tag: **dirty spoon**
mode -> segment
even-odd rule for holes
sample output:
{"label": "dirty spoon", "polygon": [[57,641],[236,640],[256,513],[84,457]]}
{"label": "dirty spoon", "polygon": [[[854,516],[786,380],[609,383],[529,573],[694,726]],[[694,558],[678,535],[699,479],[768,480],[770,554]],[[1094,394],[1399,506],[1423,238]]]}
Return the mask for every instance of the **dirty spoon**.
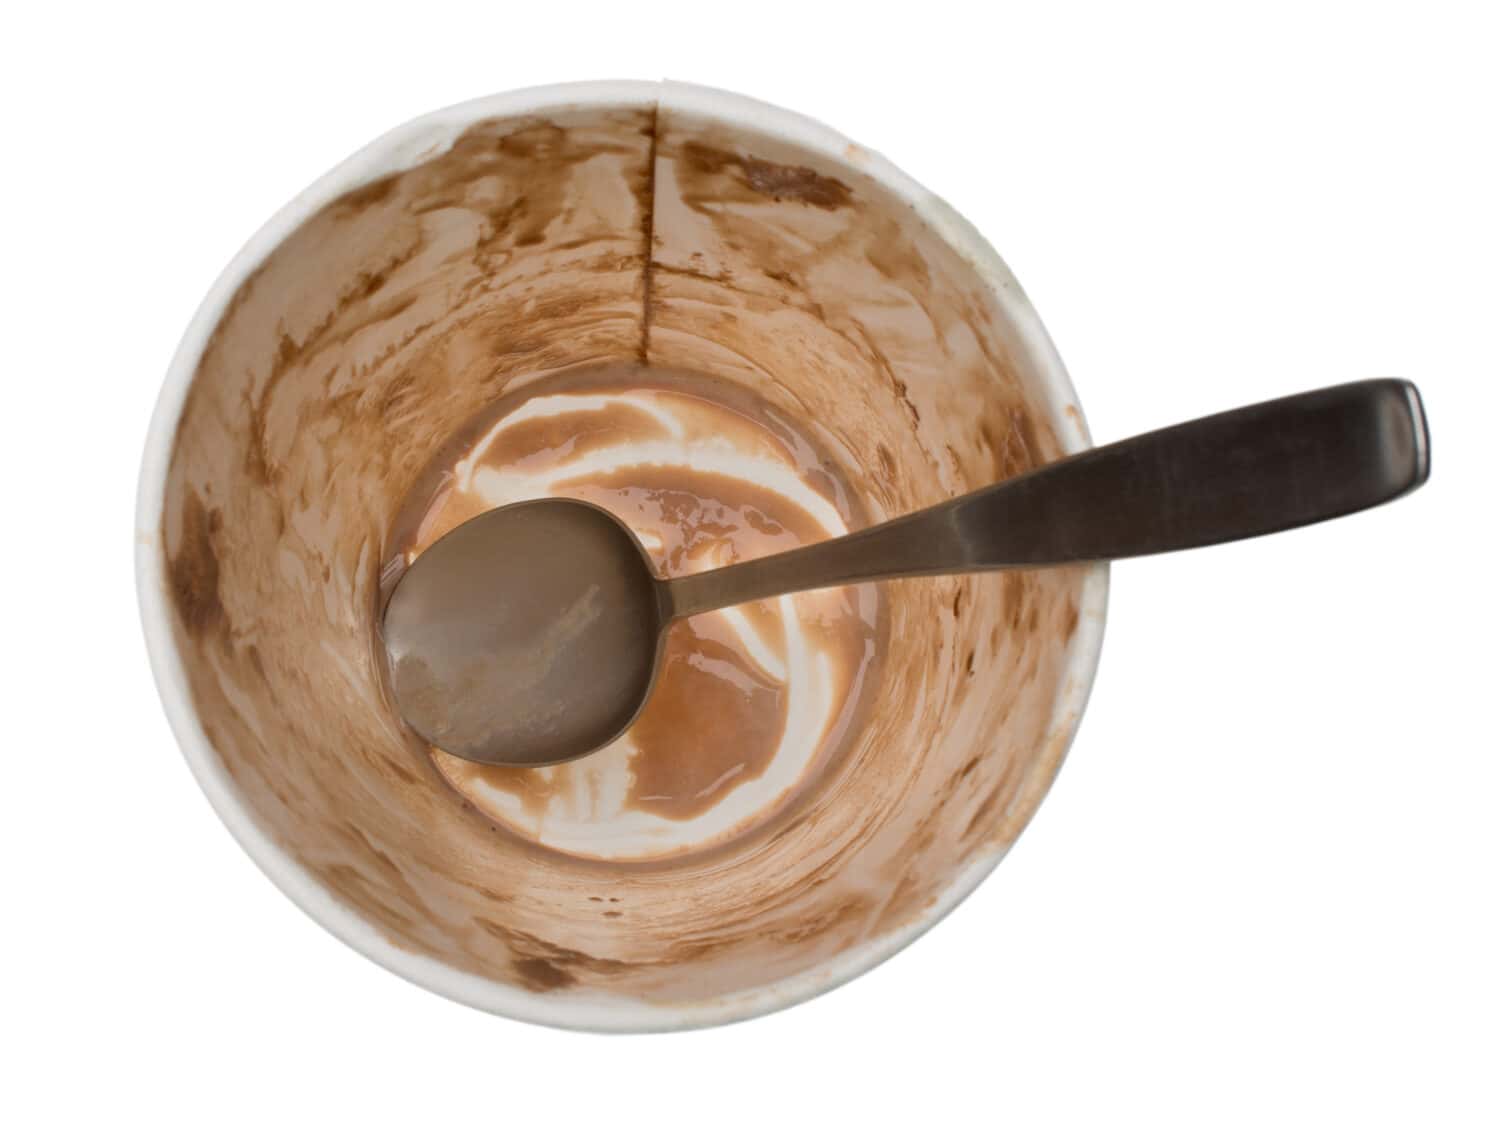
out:
{"label": "dirty spoon", "polygon": [[418,557],[391,594],[381,623],[395,699],[403,719],[423,738],[447,752],[479,763],[538,767],[570,761],[603,748],[629,729],[650,695],[671,621],[790,592],[869,581],[1114,559],[1192,548],[1299,527],[1385,503],[1421,485],[1428,475],[1428,439],[1420,396],[1405,380],[1376,380],[1328,388],[1221,413],[1084,452],[1019,477],[849,535],[759,559],[669,580],[657,579],[649,558],[629,529],[600,507],[571,499],[545,499],[498,508],[456,527]]}

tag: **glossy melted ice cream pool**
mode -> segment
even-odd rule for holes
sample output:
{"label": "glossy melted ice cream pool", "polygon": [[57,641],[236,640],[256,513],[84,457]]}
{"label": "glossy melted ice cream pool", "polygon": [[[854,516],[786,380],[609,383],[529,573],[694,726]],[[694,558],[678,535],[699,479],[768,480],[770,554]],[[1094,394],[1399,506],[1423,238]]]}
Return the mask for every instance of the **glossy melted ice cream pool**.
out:
{"label": "glossy melted ice cream pool", "polygon": [[[478,765],[431,748],[432,761],[445,780],[493,821],[540,845],[584,858],[646,860],[729,841],[794,796],[846,738],[877,654],[878,588],[867,585],[784,596],[677,621],[669,631],[661,672],[647,707],[626,735],[603,751],[575,762],[538,769]],[[833,461],[796,425],[738,387],[705,376],[616,365],[525,380],[448,444],[407,499],[383,571],[387,589],[429,544],[469,518],[501,505],[545,497],[583,498],[612,512],[636,533],[660,576],[673,577],[751,559],[846,533],[863,523]]]}

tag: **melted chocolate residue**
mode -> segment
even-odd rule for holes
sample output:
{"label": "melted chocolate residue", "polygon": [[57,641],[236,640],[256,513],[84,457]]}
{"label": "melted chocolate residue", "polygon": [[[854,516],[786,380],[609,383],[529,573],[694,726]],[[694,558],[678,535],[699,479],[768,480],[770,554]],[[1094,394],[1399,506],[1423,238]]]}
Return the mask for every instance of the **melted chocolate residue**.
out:
{"label": "melted chocolate residue", "polygon": [[181,539],[177,553],[170,558],[168,574],[170,589],[179,617],[189,634],[200,637],[225,627],[226,616],[220,592],[220,566],[216,543],[222,520],[220,510],[207,508],[196,491],[189,491],[183,503]]}
{"label": "melted chocolate residue", "polygon": [[851,187],[839,179],[819,173],[808,167],[787,165],[736,153],[697,142],[688,142],[682,146],[682,156],[694,173],[712,175],[728,171],[753,192],[776,201],[795,201],[825,210],[833,210],[848,206],[853,198]]}
{"label": "melted chocolate residue", "polygon": [[[822,451],[795,426],[744,391],[702,376],[615,364],[547,377],[464,426],[462,439],[448,443],[402,508],[384,567],[393,574],[443,534],[492,506],[467,472],[509,480],[511,489],[560,471],[566,479],[546,493],[594,502],[648,537],[648,550],[660,574],[671,576],[770,554],[826,538],[829,532],[808,510],[764,482],[713,470],[685,450],[735,448],[754,457],[778,459],[816,495],[854,515],[845,488]],[[775,601],[739,608],[762,653],[754,656],[743,634],[717,613],[677,622],[668,631],[655,689],[627,738],[634,747],[626,775],[612,771],[628,788],[619,812],[636,811],[685,824],[711,810],[739,787],[763,777],[782,749],[792,690],[814,690],[813,682],[779,681],[762,663],[781,660],[783,676],[791,674],[783,620]],[[600,787],[616,782],[581,763],[537,770],[480,765],[439,754],[433,758],[441,773],[482,807],[488,792],[506,792],[532,821],[582,801],[598,804]],[[833,689],[850,695],[834,702],[838,719],[825,732],[829,752],[847,724],[870,653],[875,620],[860,608],[860,594],[845,589],[803,600],[798,628],[836,668]],[[588,470],[589,458],[706,439],[707,445],[681,444],[685,463],[638,461],[602,470]],[[591,408],[569,408],[569,401],[587,401]],[[687,431],[674,439],[673,421]]]}

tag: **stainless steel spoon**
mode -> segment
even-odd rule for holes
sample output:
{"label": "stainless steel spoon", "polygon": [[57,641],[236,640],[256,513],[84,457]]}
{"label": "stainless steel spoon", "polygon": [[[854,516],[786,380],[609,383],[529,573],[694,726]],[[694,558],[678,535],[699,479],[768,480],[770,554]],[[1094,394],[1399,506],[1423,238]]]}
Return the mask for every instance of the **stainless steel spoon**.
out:
{"label": "stainless steel spoon", "polygon": [[1013,479],[841,538],[690,576],[661,581],[632,532],[601,508],[575,500],[547,499],[498,508],[456,527],[419,556],[394,589],[381,621],[395,699],[404,720],[422,737],[449,753],[482,763],[539,766],[572,760],[602,748],[628,730],[651,693],[668,625],[679,618],[794,591],[868,581],[1120,558],[1192,548],[1284,530],[1358,511],[1399,497],[1426,481],[1429,465],[1426,423],[1417,389],[1405,380],[1377,380],[1332,387],[1230,411],[1087,451]]}

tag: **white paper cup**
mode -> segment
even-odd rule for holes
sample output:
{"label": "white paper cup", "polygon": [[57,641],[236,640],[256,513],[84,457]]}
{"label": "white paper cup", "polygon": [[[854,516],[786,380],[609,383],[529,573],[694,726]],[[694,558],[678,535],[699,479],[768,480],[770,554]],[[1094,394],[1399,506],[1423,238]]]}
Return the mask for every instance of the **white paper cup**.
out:
{"label": "white paper cup", "polygon": [[413,749],[379,691],[371,641],[376,566],[399,499],[448,432],[519,377],[571,363],[636,358],[728,377],[821,427],[841,468],[876,517],[892,517],[1088,446],[1081,414],[1063,367],[1014,278],[971,225],[880,156],[803,117],[734,95],[693,86],[623,82],[526,89],[448,108],[396,129],[350,158],[297,197],[249,241],[204,299],[172,363],[150,428],[139,488],[136,553],[140,604],[153,667],[171,726],[210,802],[261,868],[311,916],[361,953],[434,992],[506,1016],[574,1029],[630,1031],[693,1028],[762,1014],[822,992],[882,961],[944,915],[997,864],[1046,791],[1081,716],[1099,652],[1108,579],[1105,565],[895,583],[884,589],[889,626],[881,680],[854,746],[799,800],[746,840],[666,862],[581,862],[511,838],[472,812]]}

